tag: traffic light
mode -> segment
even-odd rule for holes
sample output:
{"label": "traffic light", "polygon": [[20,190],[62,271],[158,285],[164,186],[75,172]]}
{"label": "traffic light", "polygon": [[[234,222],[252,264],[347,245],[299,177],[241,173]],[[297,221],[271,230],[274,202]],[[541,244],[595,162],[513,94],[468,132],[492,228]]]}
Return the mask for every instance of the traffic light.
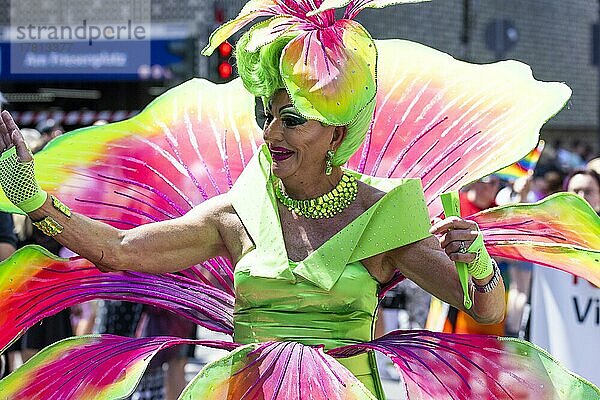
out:
{"label": "traffic light", "polygon": [[[236,77],[233,65],[233,47],[229,42],[225,41],[219,45],[210,57],[207,64],[208,66],[208,78],[212,81],[218,83],[224,83],[230,81]],[[214,19],[212,23],[208,25],[208,37],[210,37],[210,33],[215,31],[220,26],[224,23],[227,18],[226,8],[224,2],[220,0],[215,0],[213,4],[213,13]]]}
{"label": "traffic light", "polygon": [[226,41],[218,46],[208,60],[208,79],[216,83],[225,83],[230,81],[236,77],[234,66],[234,54],[232,45]]}
{"label": "traffic light", "polygon": [[226,41],[218,45],[217,51],[218,59],[217,72],[218,76],[222,82],[226,82],[233,79],[233,67],[230,61],[232,56],[233,51],[233,47]]}
{"label": "traffic light", "polygon": [[181,40],[177,40],[171,41],[168,45],[169,52],[177,57],[179,60],[167,65],[172,74],[172,80],[180,82],[193,78],[197,75],[198,51],[197,40],[192,37]]}

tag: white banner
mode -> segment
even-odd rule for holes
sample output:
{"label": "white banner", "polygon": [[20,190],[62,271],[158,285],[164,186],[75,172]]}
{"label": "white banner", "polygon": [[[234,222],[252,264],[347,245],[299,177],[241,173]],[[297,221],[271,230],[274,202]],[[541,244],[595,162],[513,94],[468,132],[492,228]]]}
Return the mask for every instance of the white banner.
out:
{"label": "white banner", "polygon": [[534,343],[545,349],[567,368],[597,385],[600,385],[600,369],[598,365],[600,358],[600,289],[594,286],[585,280],[555,269],[534,265],[532,286],[531,329],[530,339]]}

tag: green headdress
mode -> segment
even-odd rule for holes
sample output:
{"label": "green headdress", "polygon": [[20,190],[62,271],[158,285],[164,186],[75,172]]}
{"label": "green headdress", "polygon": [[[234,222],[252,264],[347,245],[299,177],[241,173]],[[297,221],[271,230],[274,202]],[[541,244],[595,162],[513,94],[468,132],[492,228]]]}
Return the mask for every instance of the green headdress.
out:
{"label": "green headdress", "polygon": [[[419,2],[424,0],[387,1],[381,0],[345,1],[319,0],[251,0],[244,6],[237,18],[223,25],[211,35],[209,44],[202,53],[209,56],[217,46],[257,17],[266,16],[272,17],[252,27],[238,42],[236,53],[239,72],[246,88],[257,97],[270,98],[276,90],[285,88],[297,110],[307,118],[331,125],[348,127],[347,137],[337,151],[333,159],[334,165],[343,165],[361,145],[370,126],[375,107],[377,51],[373,40],[367,31],[357,22],[352,20],[362,9],[369,7],[383,7],[390,4]],[[334,8],[348,6],[342,19],[335,20]]]}

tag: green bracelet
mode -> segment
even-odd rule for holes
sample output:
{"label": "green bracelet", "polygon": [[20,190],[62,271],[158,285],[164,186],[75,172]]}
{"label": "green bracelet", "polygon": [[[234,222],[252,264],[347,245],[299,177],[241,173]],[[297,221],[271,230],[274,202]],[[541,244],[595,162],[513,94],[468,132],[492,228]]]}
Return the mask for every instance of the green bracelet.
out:
{"label": "green bracelet", "polygon": [[469,273],[473,278],[482,279],[491,275],[494,271],[492,260],[488,253],[483,240],[483,236],[480,231],[477,237],[469,247],[467,253],[475,253],[475,259],[466,265]]}

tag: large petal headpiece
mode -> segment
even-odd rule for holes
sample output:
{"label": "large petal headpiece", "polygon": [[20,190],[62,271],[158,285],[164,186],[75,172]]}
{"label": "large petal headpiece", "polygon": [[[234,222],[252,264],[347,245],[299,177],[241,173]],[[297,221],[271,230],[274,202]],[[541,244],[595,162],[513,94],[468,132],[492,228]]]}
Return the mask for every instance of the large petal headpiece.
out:
{"label": "large petal headpiece", "polygon": [[[283,48],[280,66],[281,77],[293,103],[300,113],[306,117],[331,125],[347,125],[357,118],[358,114],[374,100],[376,92],[376,71],[377,51],[371,35],[357,22],[352,20],[362,9],[369,7],[383,7],[390,4],[419,2],[424,0],[387,1],[383,0],[250,0],[235,19],[224,24],[212,34],[203,54],[208,56],[225,40],[258,17],[270,16],[271,18],[251,28],[246,50],[252,52],[258,51],[261,47],[274,41],[282,35],[292,35],[296,36]],[[344,18],[335,20],[334,8],[347,6]]]}

